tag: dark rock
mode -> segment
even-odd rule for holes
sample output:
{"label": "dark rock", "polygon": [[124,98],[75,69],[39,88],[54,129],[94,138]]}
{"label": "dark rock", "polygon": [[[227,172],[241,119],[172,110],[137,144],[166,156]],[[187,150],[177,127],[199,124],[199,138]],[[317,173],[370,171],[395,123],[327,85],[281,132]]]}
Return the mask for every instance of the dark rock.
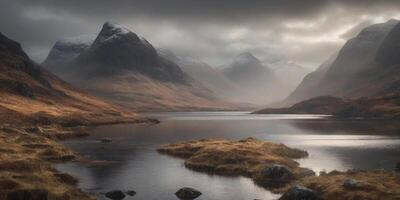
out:
{"label": "dark rock", "polygon": [[34,97],[33,89],[28,85],[25,83],[16,81],[16,82],[13,83],[16,84],[12,86],[15,93],[16,93],[22,96],[32,98]]}
{"label": "dark rock", "polygon": [[27,127],[29,128],[25,128],[25,130],[26,132],[35,133],[41,132],[41,129],[37,127]]}
{"label": "dark rock", "polygon": [[7,194],[6,200],[47,200],[48,198],[48,193],[46,190],[40,189],[27,189],[23,190],[19,190],[10,192]]}
{"label": "dark rock", "polygon": [[115,191],[111,191],[106,193],[105,194],[106,197],[111,199],[114,200],[120,200],[124,199],[126,195],[121,191],[119,190],[113,190]]}
{"label": "dark rock", "polygon": [[196,198],[200,196],[202,193],[192,188],[184,187],[186,188],[182,188],[178,190],[175,194],[179,199],[186,200],[191,200]]}
{"label": "dark rock", "polygon": [[282,197],[279,198],[279,200],[321,200],[321,199],[317,193],[315,191],[305,187],[299,186],[295,186],[291,188],[288,191],[284,193]]}
{"label": "dark rock", "polygon": [[136,195],[136,192],[132,190],[128,190],[127,192],[126,190],[126,194],[130,196],[132,196]]}
{"label": "dark rock", "polygon": [[348,179],[344,181],[343,186],[346,189],[350,189],[355,190],[353,189],[358,189],[362,188],[362,183],[359,181],[352,179]]}
{"label": "dark rock", "polygon": [[68,174],[64,173],[57,173],[53,175],[59,180],[59,181],[67,184],[76,186],[77,185],[79,181],[74,177]]}
{"label": "dark rock", "polygon": [[400,163],[399,161],[396,165],[395,170],[396,172],[400,172]]}
{"label": "dark rock", "polygon": [[302,170],[301,175],[302,177],[311,176],[315,176],[316,174],[313,170],[305,168],[305,169]]}
{"label": "dark rock", "polygon": [[295,177],[291,170],[287,167],[282,165],[273,165],[265,168],[260,172],[259,176],[255,179],[264,186],[267,187],[281,187],[285,185],[294,179]]}
{"label": "dark rock", "polygon": [[108,143],[112,142],[112,139],[108,138],[104,138],[100,139],[100,142],[104,143]]}

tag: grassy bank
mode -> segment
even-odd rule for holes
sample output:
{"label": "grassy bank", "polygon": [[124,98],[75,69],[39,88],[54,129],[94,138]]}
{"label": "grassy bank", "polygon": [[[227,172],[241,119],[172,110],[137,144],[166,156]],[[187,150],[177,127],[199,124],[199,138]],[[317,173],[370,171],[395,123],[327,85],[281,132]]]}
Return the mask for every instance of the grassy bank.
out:
{"label": "grassy bank", "polygon": [[[53,163],[70,161],[75,160],[81,160],[80,156],[57,142],[58,140],[68,138],[85,136],[89,134],[84,127],[66,127],[58,124],[42,125],[25,125],[21,124],[15,125],[3,124],[0,128],[0,199],[39,199],[44,200],[48,199],[57,200],[67,200],[71,199],[88,200],[93,198],[77,188],[78,180],[70,175],[55,170],[52,166]],[[134,118],[133,120],[125,120],[126,123],[156,123],[156,120]],[[113,124],[116,121],[111,121],[107,123],[94,123],[89,125]]]}
{"label": "grassy bank", "polygon": [[[301,150],[290,148],[284,145],[249,138],[239,141],[216,139],[208,139],[180,142],[163,146],[158,149],[158,152],[185,159],[185,166],[193,170],[224,175],[231,175],[235,176],[240,175],[250,177],[258,184],[273,192],[280,193],[284,193],[294,186],[299,185],[313,190],[319,198],[329,200],[337,199],[346,200],[361,200],[400,199],[400,183],[399,174],[393,171],[377,170],[366,171],[352,170],[345,172],[333,171],[329,173],[322,172],[318,177],[311,170],[299,167],[299,164],[293,159],[303,158],[308,156],[307,152]],[[271,180],[274,183],[283,183],[281,184],[271,184]],[[346,186],[346,182],[351,183]]]}

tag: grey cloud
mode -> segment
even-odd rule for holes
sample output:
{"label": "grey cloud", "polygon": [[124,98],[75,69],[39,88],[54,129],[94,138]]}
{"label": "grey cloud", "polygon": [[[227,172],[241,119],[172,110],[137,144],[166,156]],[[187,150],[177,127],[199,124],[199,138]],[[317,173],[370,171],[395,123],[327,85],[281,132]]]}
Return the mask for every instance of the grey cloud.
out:
{"label": "grey cloud", "polygon": [[198,57],[212,64],[217,65],[227,62],[242,51],[250,51],[264,60],[286,59],[312,67],[316,67],[331,54],[336,51],[350,37],[369,24],[385,20],[397,16],[400,10],[400,2],[391,0],[346,0],[335,1],[331,0],[217,0],[122,0],[118,1],[100,0],[71,0],[67,1],[41,0],[32,1],[28,0],[15,0],[6,2],[0,2],[0,24],[4,33],[10,37],[20,42],[32,57],[38,61],[42,60],[55,41],[61,38],[97,32],[104,21],[114,21],[126,26],[133,31],[146,38],[156,46],[170,49],[180,54]]}

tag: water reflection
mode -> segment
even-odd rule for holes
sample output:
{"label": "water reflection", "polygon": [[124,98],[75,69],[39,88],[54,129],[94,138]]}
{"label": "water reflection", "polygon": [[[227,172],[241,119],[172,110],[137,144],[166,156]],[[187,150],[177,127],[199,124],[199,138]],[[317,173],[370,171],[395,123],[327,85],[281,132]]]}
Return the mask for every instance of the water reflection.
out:
{"label": "water reflection", "polygon": [[[77,151],[94,159],[115,161],[115,163],[104,166],[88,166],[76,163],[61,164],[56,166],[61,170],[74,174],[81,179],[80,186],[87,191],[95,193],[116,189],[132,189],[138,192],[137,196],[126,198],[139,199],[176,199],[174,194],[179,188],[187,186],[200,190],[203,194],[199,199],[274,199],[278,197],[253,184],[250,179],[241,177],[228,177],[214,176],[191,171],[185,168],[182,160],[158,154],[155,150],[159,145],[183,140],[207,138],[228,138],[239,139],[247,137],[251,137],[285,143],[290,146],[306,149],[310,154],[309,158],[299,160],[302,166],[308,167],[317,171],[337,169],[342,170],[353,168],[369,169],[376,168],[392,168],[398,160],[397,156],[400,152],[400,140],[395,134],[394,125],[375,128],[369,127],[379,123],[356,121],[335,121],[326,116],[308,115],[251,115],[241,112],[208,112],[206,113],[152,113],[148,116],[160,118],[163,122],[155,126],[137,125],[119,125],[95,127],[90,131],[94,134],[86,138],[66,141],[64,143]],[[104,137],[111,138],[114,142],[103,144],[97,140]],[[370,130],[381,130],[375,134]],[[390,127],[387,132],[384,127]]]}

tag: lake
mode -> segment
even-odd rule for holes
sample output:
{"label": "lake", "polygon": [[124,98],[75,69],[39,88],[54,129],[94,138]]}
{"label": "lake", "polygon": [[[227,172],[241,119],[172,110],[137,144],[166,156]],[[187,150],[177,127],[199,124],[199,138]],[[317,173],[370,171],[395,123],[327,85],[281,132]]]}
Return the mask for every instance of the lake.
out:
{"label": "lake", "polygon": [[[169,200],[176,200],[174,193],[182,187],[194,187],[203,193],[198,200],[232,200],[259,199],[266,200],[279,198],[279,196],[255,185],[249,178],[241,177],[226,177],[195,172],[185,168],[182,159],[174,158],[157,153],[156,149],[161,145],[182,140],[209,138],[241,139],[249,137],[283,143],[291,147],[299,148],[308,151],[310,155],[308,158],[298,160],[301,166],[310,168],[317,172],[324,170],[369,169],[375,169],[379,168],[392,169],[400,159],[400,136],[398,124],[380,121],[346,120],[335,120],[328,116],[320,115],[254,115],[247,112],[170,112],[166,113],[148,113],[147,116],[159,119],[162,123],[154,125],[145,125],[127,124],[100,126],[90,128],[91,136],[63,141],[64,144],[82,155],[86,155],[92,159],[114,161],[107,165],[89,165],[82,163],[71,162],[55,165],[57,169],[72,174],[80,179],[79,187],[103,200],[103,193],[114,189],[127,190],[135,190],[138,194],[124,199]],[[112,143],[102,143],[98,140],[102,138],[112,138]]]}

